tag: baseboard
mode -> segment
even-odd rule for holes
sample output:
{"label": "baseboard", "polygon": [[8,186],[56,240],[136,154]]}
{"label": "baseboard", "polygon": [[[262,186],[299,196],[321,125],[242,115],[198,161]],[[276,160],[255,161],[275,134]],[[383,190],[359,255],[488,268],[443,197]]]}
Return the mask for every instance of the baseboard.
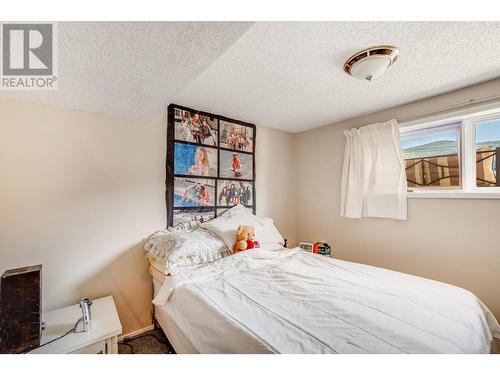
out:
{"label": "baseboard", "polygon": [[139,335],[143,333],[154,329],[154,325],[152,324],[150,325],[135,331],[127,333],[118,337],[118,342],[122,342],[125,340],[123,339],[128,339]]}

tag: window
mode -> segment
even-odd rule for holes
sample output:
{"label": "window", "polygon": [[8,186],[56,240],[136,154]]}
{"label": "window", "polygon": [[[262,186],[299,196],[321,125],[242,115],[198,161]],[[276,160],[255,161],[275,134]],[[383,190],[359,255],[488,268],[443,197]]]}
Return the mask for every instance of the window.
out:
{"label": "window", "polygon": [[405,160],[405,167],[408,187],[417,189],[426,188],[430,189],[453,188],[460,187],[461,183],[460,176],[460,160],[459,156],[460,144],[460,123],[454,123],[410,132],[401,136],[401,144]]}
{"label": "window", "polygon": [[401,140],[401,146],[404,158],[409,197],[432,197],[447,198],[451,197],[480,198],[500,198],[500,159],[500,108],[486,110],[445,116],[441,115],[439,119],[400,124]]}
{"label": "window", "polygon": [[498,176],[500,168],[499,160],[500,152],[500,119],[496,119],[487,121],[477,122],[475,128],[476,137],[475,141],[476,145],[476,183],[477,187],[489,187],[500,186],[500,179]]}

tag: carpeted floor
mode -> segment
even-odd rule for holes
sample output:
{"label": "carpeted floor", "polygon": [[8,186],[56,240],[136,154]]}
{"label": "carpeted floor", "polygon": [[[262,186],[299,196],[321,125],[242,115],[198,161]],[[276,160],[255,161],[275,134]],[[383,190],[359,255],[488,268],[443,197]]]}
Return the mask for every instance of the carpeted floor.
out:
{"label": "carpeted floor", "polygon": [[127,339],[120,343],[118,343],[118,354],[174,354],[176,353],[161,329],[153,329],[133,338]]}

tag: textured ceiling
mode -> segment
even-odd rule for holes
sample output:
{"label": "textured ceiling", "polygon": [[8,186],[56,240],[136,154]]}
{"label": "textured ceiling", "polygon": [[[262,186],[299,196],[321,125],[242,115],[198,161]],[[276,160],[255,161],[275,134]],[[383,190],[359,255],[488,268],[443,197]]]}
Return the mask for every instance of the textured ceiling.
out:
{"label": "textured ceiling", "polygon": [[55,91],[24,91],[18,92],[0,91],[0,95],[80,110],[107,114],[133,120],[149,120],[162,111],[171,99],[211,64],[245,32],[254,23],[248,22],[227,22],[223,23],[209,22],[58,22],[59,72],[59,88]]}
{"label": "textured ceiling", "polygon": [[[500,76],[500,22],[309,22],[229,23],[172,22],[168,23],[59,23],[60,82],[58,92],[3,92],[2,95],[138,120],[149,120],[171,102],[189,106],[292,132],[297,132],[456,89]],[[342,68],[344,60],[357,51],[378,44],[391,44],[400,47],[401,57],[384,75],[370,83],[357,80],[344,74]]]}

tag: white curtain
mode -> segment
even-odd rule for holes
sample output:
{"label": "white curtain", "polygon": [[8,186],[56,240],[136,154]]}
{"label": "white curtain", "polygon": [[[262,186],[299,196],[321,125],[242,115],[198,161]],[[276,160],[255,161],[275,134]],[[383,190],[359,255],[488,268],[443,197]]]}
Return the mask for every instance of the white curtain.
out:
{"label": "white curtain", "polygon": [[399,129],[396,119],[383,123],[379,123],[344,131],[346,139],[342,179],[341,215],[349,218],[373,217],[388,218],[404,220],[407,218],[407,188],[405,172],[405,166],[400,145]]}

